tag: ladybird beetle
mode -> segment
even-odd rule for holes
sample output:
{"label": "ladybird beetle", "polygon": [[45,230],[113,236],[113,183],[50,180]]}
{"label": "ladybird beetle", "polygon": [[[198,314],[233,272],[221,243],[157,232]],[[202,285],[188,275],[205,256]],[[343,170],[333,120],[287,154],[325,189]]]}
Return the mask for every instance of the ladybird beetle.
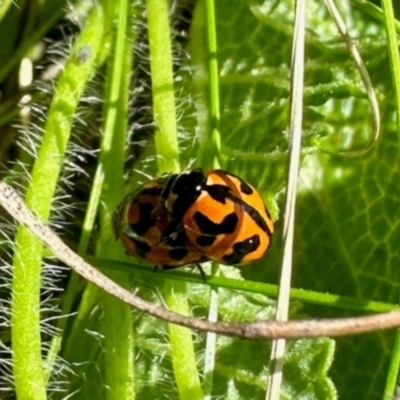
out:
{"label": "ladybird beetle", "polygon": [[238,176],[222,170],[212,170],[205,174],[200,168],[184,173],[171,175],[161,195],[166,209],[171,219],[182,223],[187,239],[202,253],[211,259],[222,264],[235,265],[243,264],[261,258],[269,248],[274,230],[272,219],[259,193],[250,185]]}
{"label": "ladybird beetle", "polygon": [[127,195],[114,214],[113,221],[115,235],[122,243],[128,252],[135,257],[163,267],[169,269],[191,264],[201,263],[209,259],[187,240],[185,232],[178,221],[171,221],[162,206],[160,200],[166,181],[165,176],[148,183],[132,195]]}

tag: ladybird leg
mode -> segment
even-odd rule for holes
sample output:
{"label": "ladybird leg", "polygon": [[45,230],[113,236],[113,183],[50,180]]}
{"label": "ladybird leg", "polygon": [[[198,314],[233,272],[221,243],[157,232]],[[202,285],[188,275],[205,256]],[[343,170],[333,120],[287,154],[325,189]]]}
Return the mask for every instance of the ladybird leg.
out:
{"label": "ladybird leg", "polygon": [[175,269],[180,267],[179,265],[177,266],[163,265],[160,267],[164,270],[170,270]]}
{"label": "ladybird leg", "polygon": [[175,266],[161,265],[160,265],[154,265],[153,272],[157,272],[161,266],[162,271],[163,270],[169,270],[174,269],[179,267]]}
{"label": "ladybird leg", "polygon": [[201,275],[203,282],[206,283],[207,281],[207,277],[201,265],[202,264],[196,263],[198,264],[195,264],[196,269],[197,268]]}

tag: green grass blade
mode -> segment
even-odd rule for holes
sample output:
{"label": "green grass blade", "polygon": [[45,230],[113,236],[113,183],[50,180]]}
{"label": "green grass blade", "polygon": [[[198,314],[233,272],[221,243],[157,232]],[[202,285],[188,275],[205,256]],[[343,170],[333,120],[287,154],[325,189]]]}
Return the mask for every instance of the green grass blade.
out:
{"label": "green grass blade", "polygon": [[[157,127],[155,139],[158,161],[158,169],[159,173],[179,171],[179,155],[177,135],[175,104],[173,85],[171,46],[167,4],[166,0],[147,0],[148,26],[150,50],[150,59],[154,115]],[[171,347],[171,355],[174,372],[179,394],[181,399],[202,399],[203,395],[197,371],[196,362],[192,340],[191,330],[169,324],[168,328]],[[164,288],[165,301],[171,309],[177,312],[188,313],[189,309],[186,294],[186,284],[166,280]]]}
{"label": "green grass blade", "polygon": [[220,116],[219,73],[217,54],[217,38],[214,0],[205,0],[204,3],[199,5],[206,8],[207,49],[208,51],[207,64],[209,83],[209,122],[207,139],[201,142],[199,159],[203,167],[209,167],[220,168],[220,157],[221,139],[219,130]]}
{"label": "green grass blade", "polygon": [[[351,0],[351,3],[370,16],[376,20],[382,23],[385,23],[386,17],[384,13],[381,8],[374,4],[370,1],[366,0]],[[393,23],[396,31],[400,34],[400,22],[395,19],[394,18]]]}
{"label": "green grass blade", "polygon": [[[397,127],[398,143],[400,143],[400,61],[398,45],[398,38],[396,30],[396,20],[394,14],[392,0],[382,0],[382,5],[384,17],[384,22],[387,34],[388,50],[395,96],[395,103],[397,119]],[[397,330],[395,342],[392,351],[390,364],[386,382],[385,390],[383,398],[394,395],[396,388],[400,365],[400,330]]]}
{"label": "green grass blade", "polygon": [[36,44],[56,23],[66,11],[62,8],[58,9],[58,10],[51,14],[49,18],[45,20],[41,26],[33,32],[31,36],[20,46],[16,50],[12,56],[1,66],[0,71],[0,84],[8,76],[32,46]]}
{"label": "green grass blade", "polygon": [[13,2],[12,0],[5,0],[1,2],[0,7],[0,22],[2,21],[5,15],[8,11],[10,7]]}
{"label": "green grass blade", "polygon": [[179,153],[177,135],[175,103],[173,82],[172,63],[171,44],[167,5],[166,0],[147,0],[148,26],[149,33],[150,61],[152,84],[152,92],[154,112],[154,116],[157,128],[155,141],[158,158],[158,170],[160,174],[166,172],[179,172],[180,168],[179,161]]}
{"label": "green grass blade", "polygon": [[[48,221],[58,179],[70,134],[73,119],[79,100],[88,80],[92,77],[97,65],[96,56],[102,44],[102,40],[106,18],[103,12],[103,8],[99,5],[93,9],[86,26],[82,31],[73,48],[65,69],[58,82],[48,115],[43,138],[32,173],[31,181],[26,194],[26,204],[43,220]],[[16,237],[14,260],[14,274],[12,286],[12,331],[13,353],[13,370],[15,378],[15,390],[19,399],[33,399],[38,400],[46,398],[46,388],[42,365],[40,329],[40,296],[42,249],[42,244],[24,228],[19,227]],[[78,59],[77,55],[82,46],[91,46],[91,57],[83,62]]]}
{"label": "green grass blade", "polygon": [[[292,288],[290,296],[292,300],[297,300],[306,303],[324,306],[331,308],[338,308],[355,312],[377,313],[384,312],[400,308],[398,304],[394,304],[347,296],[325,293],[309,290]],[[272,284],[247,280],[230,279],[225,277],[213,276],[208,276],[206,284],[213,288],[222,288],[250,293],[255,293],[269,296],[276,297],[278,292],[278,286]],[[135,274],[146,280],[154,276],[155,272],[147,266],[137,265],[129,263],[86,256],[87,261],[98,268],[102,269],[109,276],[109,269],[128,272],[133,270]],[[198,273],[190,273],[179,270],[173,271],[158,270],[156,273],[157,277],[182,281],[189,283],[205,284],[201,277]]]}
{"label": "green grass blade", "polygon": [[[99,164],[98,170],[105,180],[98,187],[102,188],[102,200],[100,204],[100,223],[101,229],[98,247],[97,255],[102,256],[118,255],[122,250],[119,244],[115,241],[112,229],[112,215],[123,195],[124,179],[125,141],[127,129],[127,118],[130,66],[131,66],[131,43],[126,39],[129,35],[128,28],[129,4],[128,0],[120,0],[117,10],[118,22],[114,48],[114,52],[108,80],[110,84],[106,89],[106,98],[104,110],[104,123]],[[130,307],[110,295],[104,295],[103,301],[104,317],[104,358],[106,394],[106,399],[134,399],[134,368],[133,359],[134,351],[133,324]],[[112,278],[122,286],[129,288],[129,275],[118,271],[113,271]]]}
{"label": "green grass blade", "polygon": [[[220,106],[219,83],[218,50],[215,9],[214,0],[205,0],[204,4],[200,3],[199,7],[205,7],[207,42],[206,46],[208,51],[207,64],[209,83],[209,115],[208,132],[205,136],[205,140],[200,141],[199,156],[200,166],[208,168],[221,168],[221,140],[219,128],[220,120]],[[204,367],[204,375],[203,388],[206,399],[211,399],[215,366],[215,361],[217,337],[214,333],[207,333]],[[209,296],[210,304],[208,314],[208,320],[213,321],[218,321],[218,313],[219,301],[218,288],[211,288]],[[217,263],[213,263],[212,274],[218,276],[219,274],[219,267]]]}

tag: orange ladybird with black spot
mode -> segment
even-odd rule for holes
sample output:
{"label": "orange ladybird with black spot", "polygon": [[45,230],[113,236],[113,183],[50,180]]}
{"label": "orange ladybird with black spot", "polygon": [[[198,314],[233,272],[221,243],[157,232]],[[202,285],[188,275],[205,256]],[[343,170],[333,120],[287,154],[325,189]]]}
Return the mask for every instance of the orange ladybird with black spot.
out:
{"label": "orange ladybird with black spot", "polygon": [[216,262],[229,265],[241,265],[261,258],[270,246],[274,228],[272,219],[260,195],[256,189],[239,177],[231,173],[217,169],[205,173],[200,169],[194,169],[183,173],[171,175],[166,184],[161,195],[170,220],[182,224],[188,240],[198,251]]}

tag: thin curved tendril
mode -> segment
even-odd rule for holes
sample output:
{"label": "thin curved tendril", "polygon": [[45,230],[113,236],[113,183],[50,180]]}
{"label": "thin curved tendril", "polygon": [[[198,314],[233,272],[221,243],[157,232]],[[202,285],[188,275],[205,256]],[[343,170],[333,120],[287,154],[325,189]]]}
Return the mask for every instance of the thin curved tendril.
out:
{"label": "thin curved tendril", "polygon": [[235,336],[254,339],[299,338],[303,337],[338,336],[361,333],[392,328],[400,326],[400,310],[367,316],[340,319],[310,320],[293,321],[287,322],[269,321],[214,323],[204,320],[185,316],[175,313],[155,304],[145,301],[131,292],[121,287],[88,263],[68,247],[54,232],[29,210],[15,190],[4,182],[0,181],[0,203],[7,212],[20,223],[24,225],[48,247],[56,257],[67,265],[73,270],[89,281],[128,304],[157,318],[186,327],[204,331],[209,331],[229,336]]}
{"label": "thin curved tendril", "polygon": [[324,0],[325,3],[340,33],[344,40],[359,73],[365,87],[372,114],[373,118],[372,139],[366,148],[358,150],[350,151],[334,152],[324,149],[320,149],[325,152],[334,155],[349,157],[353,157],[360,156],[368,152],[374,145],[378,139],[380,132],[380,114],[378,102],[376,95],[367,70],[365,66],[358,50],[352,39],[349,35],[345,24],[333,0]]}

